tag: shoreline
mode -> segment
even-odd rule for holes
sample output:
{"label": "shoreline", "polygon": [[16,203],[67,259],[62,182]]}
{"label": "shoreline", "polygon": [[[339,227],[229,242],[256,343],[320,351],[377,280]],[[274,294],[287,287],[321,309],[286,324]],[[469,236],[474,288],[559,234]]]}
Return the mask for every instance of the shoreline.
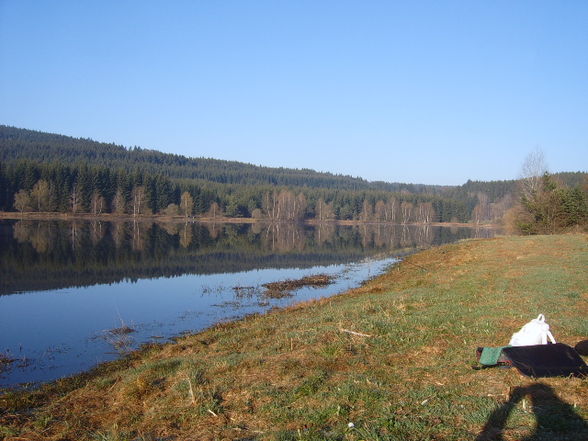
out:
{"label": "shoreline", "polygon": [[193,217],[158,215],[143,215],[135,216],[126,214],[122,215],[107,213],[97,215],[88,213],[80,213],[74,214],[70,213],[48,212],[27,212],[23,213],[11,212],[0,212],[0,220],[57,220],[70,221],[79,220],[92,221],[129,222],[133,221],[140,222],[198,223],[256,224],[257,223],[263,224],[282,223],[299,223],[305,225],[343,225],[347,226],[364,225],[398,225],[413,226],[413,225],[424,226],[460,227],[498,229],[503,227],[498,224],[484,224],[449,222],[411,223],[406,224],[377,221],[343,220],[332,220],[320,221],[313,219],[306,219],[300,222],[284,221],[274,221],[266,219],[219,217],[215,218],[203,217]]}
{"label": "shoreline", "polygon": [[[58,381],[35,390],[0,394],[0,424],[9,439],[95,439],[98,434],[109,434],[110,439],[134,439],[140,436],[174,439],[295,439],[302,432],[306,439],[387,439],[391,436],[412,441],[419,439],[474,440],[490,430],[499,430],[509,439],[527,438],[537,425],[532,407],[512,406],[512,416],[502,427],[492,414],[512,400],[512,391],[539,389],[556,397],[557,403],[542,402],[557,424],[548,428],[554,440],[587,434],[572,423],[588,416],[588,381],[576,378],[545,378],[538,380],[521,376],[516,369],[471,369],[477,346],[499,346],[539,312],[544,312],[557,340],[572,345],[585,337],[585,317],[588,312],[587,276],[584,270],[588,255],[588,233],[530,237],[509,236],[491,239],[462,241],[413,254],[363,286],[326,298],[215,326],[164,345],[146,347],[123,360],[99,366],[95,371]],[[41,426],[44,438],[34,437]]]}
{"label": "shoreline", "polygon": [[[33,390],[48,386],[63,379],[74,378],[89,375],[96,370],[101,370],[102,366],[120,362],[129,357],[134,358],[137,353],[141,353],[144,347],[172,344],[178,339],[188,336],[194,336],[213,328],[229,323],[245,320],[250,316],[259,316],[284,310],[304,304],[341,295],[350,290],[358,288],[364,285],[374,278],[386,272],[390,264],[382,264],[379,269],[372,269],[379,266],[380,261],[394,260],[393,265],[397,263],[407,255],[411,254],[412,248],[410,251],[400,250],[398,255],[391,256],[387,254],[370,256],[370,272],[362,277],[352,279],[347,276],[352,268],[366,264],[362,261],[357,261],[335,264],[343,267],[337,275],[327,272],[333,265],[322,265],[312,267],[313,271],[307,271],[307,275],[297,279],[286,277],[261,283],[256,286],[229,285],[234,292],[248,293],[250,289],[257,291],[259,300],[264,301],[271,299],[292,298],[295,302],[285,305],[276,305],[264,310],[243,313],[238,309],[231,309],[231,313],[226,316],[219,314],[216,321],[203,327],[194,327],[171,333],[161,332],[156,339],[150,337],[134,346],[135,348],[119,354],[116,358],[91,365],[82,370],[49,380],[41,381],[34,381],[0,385],[0,392],[13,391]],[[328,288],[332,285],[336,285],[339,279],[347,281],[347,288],[340,286],[330,292],[320,293],[319,297],[303,300],[297,300],[296,294],[290,294],[290,291],[306,287],[321,288]],[[121,318],[121,326],[110,329],[96,329],[94,336],[88,338],[93,339],[100,334],[126,335],[135,333],[134,326],[141,327],[146,323],[131,321],[132,327],[127,325]],[[8,370],[20,367],[11,365],[16,364],[23,359],[6,357],[0,350],[0,375],[1,377],[3,364]],[[34,365],[39,360],[25,358],[30,365]],[[349,288],[351,280],[356,288]],[[55,346],[59,347],[60,343],[56,342]]]}

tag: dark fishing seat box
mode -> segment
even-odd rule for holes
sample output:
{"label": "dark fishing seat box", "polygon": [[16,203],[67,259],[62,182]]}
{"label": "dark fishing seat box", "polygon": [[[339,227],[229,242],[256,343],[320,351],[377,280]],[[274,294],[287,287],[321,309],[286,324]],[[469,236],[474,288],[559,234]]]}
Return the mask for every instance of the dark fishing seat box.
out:
{"label": "dark fishing seat box", "polygon": [[510,364],[518,369],[522,374],[532,377],[577,376],[588,376],[588,366],[575,349],[562,343],[555,344],[547,344],[528,346],[513,346],[503,348],[503,354],[510,360]]}

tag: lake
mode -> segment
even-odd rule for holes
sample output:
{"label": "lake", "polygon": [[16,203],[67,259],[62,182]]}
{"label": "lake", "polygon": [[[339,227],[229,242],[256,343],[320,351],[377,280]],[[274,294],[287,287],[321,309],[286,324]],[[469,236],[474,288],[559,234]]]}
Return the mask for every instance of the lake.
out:
{"label": "lake", "polygon": [[[214,224],[137,222],[0,220],[0,387],[17,387],[26,383],[41,383],[87,370],[102,362],[112,360],[147,342],[164,342],[183,333],[196,332],[220,322],[342,292],[380,274],[401,257],[418,250],[471,237],[492,237],[495,230],[470,228],[369,224],[356,226],[276,224]],[[297,279],[318,274],[330,276],[332,283],[321,287],[306,286],[276,295],[262,286],[267,283]]]}

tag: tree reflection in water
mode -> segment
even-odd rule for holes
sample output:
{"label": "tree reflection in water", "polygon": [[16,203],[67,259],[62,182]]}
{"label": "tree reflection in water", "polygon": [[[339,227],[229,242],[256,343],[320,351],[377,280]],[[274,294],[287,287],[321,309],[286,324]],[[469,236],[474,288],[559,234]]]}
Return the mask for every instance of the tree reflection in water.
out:
{"label": "tree reflection in water", "polygon": [[[141,343],[202,329],[220,321],[341,292],[382,271],[399,256],[427,247],[487,233],[483,230],[460,228],[453,230],[430,226],[367,224],[343,227],[330,222],[314,226],[286,223],[251,224],[130,222],[82,221],[22,221],[0,221],[0,286],[3,333],[2,349],[14,354],[22,352],[31,363],[0,374],[0,384],[15,384],[25,381],[46,381],[89,368],[98,361],[111,359]],[[265,283],[283,280],[298,280],[317,273],[334,277],[332,284],[325,287],[304,287],[287,294],[269,295],[262,288]],[[116,325],[125,318],[133,329]]]}
{"label": "tree reflection in water", "polygon": [[0,221],[0,294],[74,286],[86,286],[98,283],[112,283],[128,278],[135,279],[190,274],[206,274],[267,268],[304,267],[350,262],[376,255],[400,255],[416,250],[471,237],[491,237],[495,231],[481,228],[445,228],[428,225],[396,225],[379,223],[342,226],[327,222],[312,226],[290,223],[258,223],[252,224],[129,222],[83,221],[22,221]]}

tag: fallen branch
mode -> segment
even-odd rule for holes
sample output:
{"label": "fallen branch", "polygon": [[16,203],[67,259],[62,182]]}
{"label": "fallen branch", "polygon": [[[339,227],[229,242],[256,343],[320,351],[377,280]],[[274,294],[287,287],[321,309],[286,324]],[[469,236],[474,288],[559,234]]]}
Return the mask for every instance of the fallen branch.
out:
{"label": "fallen branch", "polygon": [[371,335],[357,332],[349,330],[342,328],[338,329],[342,332],[348,333],[354,335],[364,337],[372,337]]}

